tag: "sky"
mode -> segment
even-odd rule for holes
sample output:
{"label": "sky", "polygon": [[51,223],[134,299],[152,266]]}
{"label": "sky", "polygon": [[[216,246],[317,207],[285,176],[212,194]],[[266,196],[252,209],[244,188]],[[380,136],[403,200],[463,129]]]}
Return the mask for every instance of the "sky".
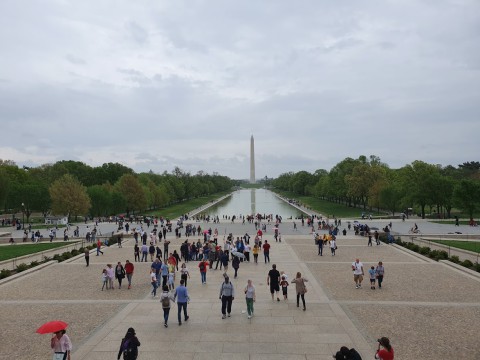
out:
{"label": "sky", "polygon": [[35,1],[1,0],[0,8],[0,159],[15,161],[20,166],[37,166],[62,160],[77,160],[95,167],[107,162],[119,162],[139,172],[171,172],[176,166],[193,175],[200,171],[228,176],[233,179],[248,179],[250,168],[250,136],[255,137],[256,178],[273,178],[287,172],[329,170],[344,158],[375,155],[392,168],[399,168],[416,160],[445,166],[480,160],[480,0],[310,0],[287,0],[239,1],[212,0],[138,1],[125,0],[79,1],[51,0]]}

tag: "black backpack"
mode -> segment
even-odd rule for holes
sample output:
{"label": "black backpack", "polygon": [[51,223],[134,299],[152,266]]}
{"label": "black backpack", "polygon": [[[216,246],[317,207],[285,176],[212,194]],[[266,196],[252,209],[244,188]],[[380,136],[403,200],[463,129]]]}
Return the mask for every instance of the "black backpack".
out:
{"label": "black backpack", "polygon": [[134,347],[130,340],[125,340],[123,344],[123,359],[126,360],[136,360],[137,356],[137,350],[135,346]]}

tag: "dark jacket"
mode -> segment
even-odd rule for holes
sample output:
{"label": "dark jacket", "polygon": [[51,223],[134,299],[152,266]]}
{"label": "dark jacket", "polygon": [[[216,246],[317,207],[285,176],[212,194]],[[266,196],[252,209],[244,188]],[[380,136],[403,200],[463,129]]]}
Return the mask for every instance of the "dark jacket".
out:
{"label": "dark jacket", "polygon": [[[124,338],[122,340],[117,358],[119,360],[120,360],[121,357],[125,349],[131,347],[133,351],[133,359],[136,359],[138,356],[138,348],[140,345],[140,343],[138,339],[135,335],[131,335],[127,334],[128,335]],[[128,344],[126,343],[128,340]]]}

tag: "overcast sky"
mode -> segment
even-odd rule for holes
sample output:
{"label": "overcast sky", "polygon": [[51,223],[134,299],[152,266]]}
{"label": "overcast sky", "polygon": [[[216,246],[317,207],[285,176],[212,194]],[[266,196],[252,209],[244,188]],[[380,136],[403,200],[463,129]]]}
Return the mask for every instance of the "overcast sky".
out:
{"label": "overcast sky", "polygon": [[36,166],[61,160],[79,160],[95,167],[105,162],[119,162],[138,171],[170,172],[177,166],[193,175],[201,170],[237,178],[249,178],[250,135],[255,137],[256,177],[274,177],[289,171],[329,169],[346,157],[375,155],[395,169],[417,160],[447,166],[480,159],[480,0],[403,0],[219,1],[52,0],[36,1],[1,0],[0,8],[0,158],[13,160],[19,165]]}

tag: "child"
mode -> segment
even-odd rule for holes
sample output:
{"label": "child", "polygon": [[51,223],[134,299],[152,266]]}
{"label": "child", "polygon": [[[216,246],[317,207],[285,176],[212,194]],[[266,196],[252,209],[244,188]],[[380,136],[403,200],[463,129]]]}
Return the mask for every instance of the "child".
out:
{"label": "child", "polygon": [[376,267],[372,266],[371,267],[368,271],[370,275],[370,279],[371,289],[375,290],[376,273],[375,268]]}
{"label": "child", "polygon": [[280,285],[282,287],[282,291],[284,298],[285,301],[287,301],[288,297],[287,288],[289,285],[288,281],[286,279],[286,275],[282,275]]}
{"label": "child", "polygon": [[168,277],[168,289],[170,290],[174,290],[175,288],[174,284],[175,280],[175,273],[173,272],[169,272]]}
{"label": "child", "polygon": [[102,274],[102,290],[101,288],[102,292],[106,286],[107,289],[108,291],[108,284],[107,286],[108,278],[108,277],[106,269],[103,269]]}

